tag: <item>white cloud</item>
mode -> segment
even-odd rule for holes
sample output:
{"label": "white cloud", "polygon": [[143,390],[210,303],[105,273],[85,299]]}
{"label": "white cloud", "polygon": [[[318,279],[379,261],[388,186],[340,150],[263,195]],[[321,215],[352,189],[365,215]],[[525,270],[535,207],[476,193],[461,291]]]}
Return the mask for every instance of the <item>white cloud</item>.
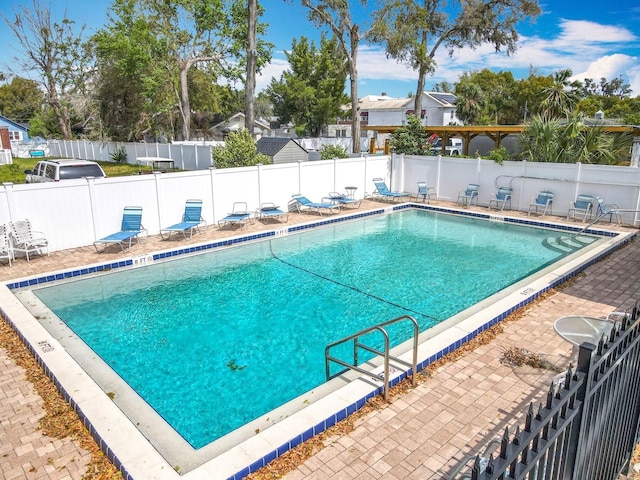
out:
{"label": "white cloud", "polygon": [[616,43],[627,42],[637,40],[637,38],[632,32],[625,28],[617,26],[599,24],[595,22],[582,20],[573,20],[561,19],[560,24],[561,34],[558,38],[558,42],[568,45],[572,45],[586,43],[596,43],[600,44],[607,43]]}
{"label": "white cloud", "polygon": [[[620,76],[627,82],[636,93],[640,92],[640,87],[637,83],[639,79],[640,71],[640,67],[638,67],[638,58],[623,54],[614,54],[601,57],[590,63],[585,71],[573,74],[572,80],[584,81],[586,77],[597,81],[601,78],[605,78],[609,81]],[[636,83],[635,88],[631,83],[632,79]],[[630,74],[635,75],[635,79],[630,78]]]}
{"label": "white cloud", "polygon": [[[557,32],[546,38],[521,35],[516,52],[509,56],[502,52],[496,52],[491,44],[483,44],[474,49],[466,48],[455,51],[451,58],[442,47],[436,54],[437,69],[434,75],[427,78],[428,84],[445,81],[455,83],[463,73],[484,68],[511,71],[516,79],[526,77],[532,68],[537,75],[549,75],[561,69],[572,69],[575,79],[596,78],[606,77],[609,81],[621,75],[633,90],[633,95],[640,95],[640,70],[637,53],[637,45],[640,40],[636,34],[625,27],[601,24],[592,21],[560,19],[557,25]],[[417,81],[417,72],[386,57],[384,50],[380,46],[361,45],[358,54],[359,85],[362,89],[362,95],[396,90],[409,91],[415,88]],[[269,83],[272,76],[279,78],[281,73],[288,67],[286,60],[274,60],[258,81],[258,90]]]}
{"label": "white cloud", "polygon": [[271,63],[262,68],[261,74],[256,76],[256,91],[257,93],[265,89],[271,82],[272,77],[279,80],[283,72],[289,68],[289,64],[287,60],[273,58]]}

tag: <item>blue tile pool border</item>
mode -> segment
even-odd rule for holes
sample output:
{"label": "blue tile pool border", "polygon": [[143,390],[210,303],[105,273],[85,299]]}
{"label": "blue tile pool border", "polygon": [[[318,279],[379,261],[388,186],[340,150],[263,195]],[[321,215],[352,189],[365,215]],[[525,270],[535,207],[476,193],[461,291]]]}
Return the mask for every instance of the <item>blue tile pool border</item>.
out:
{"label": "blue tile pool border", "polygon": [[[453,209],[426,204],[406,203],[387,208],[377,209],[341,217],[322,219],[316,222],[286,227],[287,233],[291,233],[386,213],[390,211],[399,211],[412,208],[489,220],[498,220],[509,223],[548,228],[578,233],[584,230],[584,233],[614,238],[618,233],[600,229],[551,223],[541,220],[517,218],[474,211]],[[632,240],[635,236],[630,236],[595,256],[575,269],[559,277],[548,286],[532,294],[522,301],[491,319],[464,337],[457,340],[418,364],[416,369],[420,371],[472,340],[483,332],[499,323],[516,311],[534,301],[542,295],[572,278]],[[367,401],[383,392],[384,387],[380,386],[346,407],[334,413],[318,424],[293,438],[228,478],[228,480],[240,480],[255,472],[283,454],[328,429],[362,408]],[[59,391],[63,397],[73,408],[102,451],[122,474],[123,480],[134,480],[123,464],[111,450],[71,396],[63,387],[47,366],[34,346],[30,344],[4,310],[0,306],[0,315],[15,332]],[[5,283],[10,290],[36,286],[41,284],[133,266],[135,257],[102,264]],[[149,255],[154,261],[221,248],[276,236],[277,229],[254,234],[185,247]],[[401,374],[389,383],[392,387],[412,374],[410,370]]]}

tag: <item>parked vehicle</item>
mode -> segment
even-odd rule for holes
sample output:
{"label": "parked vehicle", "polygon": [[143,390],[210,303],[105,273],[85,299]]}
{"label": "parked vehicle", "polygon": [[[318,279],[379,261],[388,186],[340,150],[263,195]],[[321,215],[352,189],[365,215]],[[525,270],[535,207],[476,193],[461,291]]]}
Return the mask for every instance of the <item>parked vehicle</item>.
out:
{"label": "parked vehicle", "polygon": [[[449,138],[445,147],[445,151],[447,155],[462,155],[463,147],[463,140],[460,138]],[[442,138],[438,137],[431,143],[430,148],[433,154],[439,155],[442,151]]]}
{"label": "parked vehicle", "polygon": [[63,180],[89,177],[104,178],[106,177],[104,170],[98,163],[91,161],[73,159],[69,160],[43,160],[38,162],[32,170],[29,169],[25,170],[26,179],[26,183],[33,183],[56,182]]}

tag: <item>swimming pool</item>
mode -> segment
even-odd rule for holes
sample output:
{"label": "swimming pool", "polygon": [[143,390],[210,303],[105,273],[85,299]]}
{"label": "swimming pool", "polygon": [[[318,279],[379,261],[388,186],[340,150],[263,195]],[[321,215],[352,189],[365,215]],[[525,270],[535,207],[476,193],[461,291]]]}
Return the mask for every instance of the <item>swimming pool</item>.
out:
{"label": "swimming pool", "polygon": [[[171,369],[186,360],[184,356],[193,353],[200,374],[210,368],[225,374],[231,383],[252,383],[245,376],[257,370],[260,394],[268,387],[287,394],[291,400],[301,385],[303,391],[318,384],[311,370],[319,370],[322,383],[323,364],[295,356],[303,348],[292,340],[288,343],[294,347],[286,355],[276,356],[276,369],[267,369],[265,357],[250,356],[277,339],[290,338],[279,330],[273,335],[274,323],[279,321],[279,315],[270,316],[259,309],[267,305],[282,309],[282,305],[301,306],[300,310],[282,316],[294,330],[304,330],[308,337],[319,337],[322,353],[325,344],[360,328],[347,324],[342,331],[326,328],[325,320],[350,319],[365,311],[365,320],[376,323],[412,310],[424,330],[435,322],[449,317],[558,259],[560,254],[540,245],[550,231],[540,230],[528,246],[512,234],[513,226],[497,222],[482,222],[479,233],[463,233],[462,229],[472,220],[417,211],[408,211],[338,226],[243,247],[241,255],[232,250],[180,260],[182,273],[175,277],[175,264],[161,264],[44,289],[36,293],[48,303],[55,297],[61,300],[53,309],[63,318],[74,308],[81,312],[77,319],[68,321],[73,330],[93,343],[117,327],[118,339],[107,335],[110,351],[102,350],[106,346],[93,346],[100,355],[123,374],[127,367],[146,373],[160,373],[170,381],[159,385],[154,378],[149,395],[161,391],[160,397],[177,397],[188,422],[210,423],[228,415],[220,412],[218,404],[191,413],[185,403],[184,391],[193,381],[199,390],[208,386]],[[214,330],[215,346],[193,346],[210,332],[211,325],[203,322],[212,317],[228,319],[239,312],[241,320],[263,320],[249,322],[257,335],[244,347],[226,336],[233,329]],[[86,322],[87,312],[94,318],[98,303],[122,292],[122,284],[128,292],[121,299],[121,312],[105,315],[121,321],[120,326],[107,326],[103,320]],[[167,311],[171,322],[165,320],[158,333],[150,333],[152,317],[136,317],[135,326],[128,315],[133,308],[138,314],[144,302]],[[216,308],[193,317],[193,309],[207,303],[200,300],[193,303],[186,298],[195,284],[201,285]],[[165,363],[132,354],[131,342],[141,339],[147,351],[158,349]],[[409,236],[409,249],[420,253],[411,260],[403,253],[394,258],[400,240],[394,236],[403,229]],[[446,239],[456,250],[456,262],[448,265],[446,251],[425,243],[434,239]],[[178,327],[192,326],[197,329],[186,338],[181,330],[182,344],[167,335]],[[274,384],[268,381],[287,361],[294,367]],[[189,440],[195,447],[211,440],[210,431],[201,439]],[[235,392],[224,403],[241,404],[237,400],[243,392]],[[252,404],[259,394],[244,392],[248,404]],[[504,261],[508,255],[513,255],[520,270]],[[489,240],[494,246],[482,255],[477,253]],[[442,294],[452,302],[433,301],[435,294]],[[204,420],[207,408],[216,411],[212,420]],[[239,286],[244,281],[261,286],[252,289]],[[227,344],[234,346],[232,350],[220,352],[215,350]],[[445,279],[439,284],[435,270],[445,273]],[[454,279],[450,275],[454,268],[464,269]],[[233,287],[220,289],[221,281],[230,283]],[[409,285],[407,291],[399,292],[397,285]],[[215,380],[217,389],[223,388],[224,380]],[[315,322],[320,327],[317,332],[309,330]],[[365,239],[373,240],[364,247],[358,246]],[[69,290],[68,298],[61,297],[62,290]],[[347,264],[348,259],[366,261]],[[106,281],[117,278],[114,286]],[[311,301],[314,296],[321,298],[319,302]]]}
{"label": "swimming pool", "polygon": [[[33,292],[195,448],[202,447],[324,382],[324,346],[371,325],[405,314],[416,316],[421,332],[561,258],[563,254],[544,246],[549,231],[414,210],[248,245],[238,248],[39,289]],[[402,341],[409,339],[409,330],[395,336]],[[271,386],[268,395],[262,394],[265,385]]]}

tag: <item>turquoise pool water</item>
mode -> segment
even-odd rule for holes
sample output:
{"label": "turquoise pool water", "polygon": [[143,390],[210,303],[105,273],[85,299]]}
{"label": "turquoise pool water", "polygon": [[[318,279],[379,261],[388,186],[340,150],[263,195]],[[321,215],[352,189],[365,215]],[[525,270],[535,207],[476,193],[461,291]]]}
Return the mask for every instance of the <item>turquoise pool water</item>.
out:
{"label": "turquoise pool water", "polygon": [[[181,435],[197,449],[325,382],[324,347],[329,343],[374,324],[405,314],[414,315],[423,331],[557,260],[563,255],[542,245],[550,231],[414,210],[383,215],[229,249],[34,290],[35,294],[103,359]],[[408,331],[394,331],[395,344],[410,337]]]}

